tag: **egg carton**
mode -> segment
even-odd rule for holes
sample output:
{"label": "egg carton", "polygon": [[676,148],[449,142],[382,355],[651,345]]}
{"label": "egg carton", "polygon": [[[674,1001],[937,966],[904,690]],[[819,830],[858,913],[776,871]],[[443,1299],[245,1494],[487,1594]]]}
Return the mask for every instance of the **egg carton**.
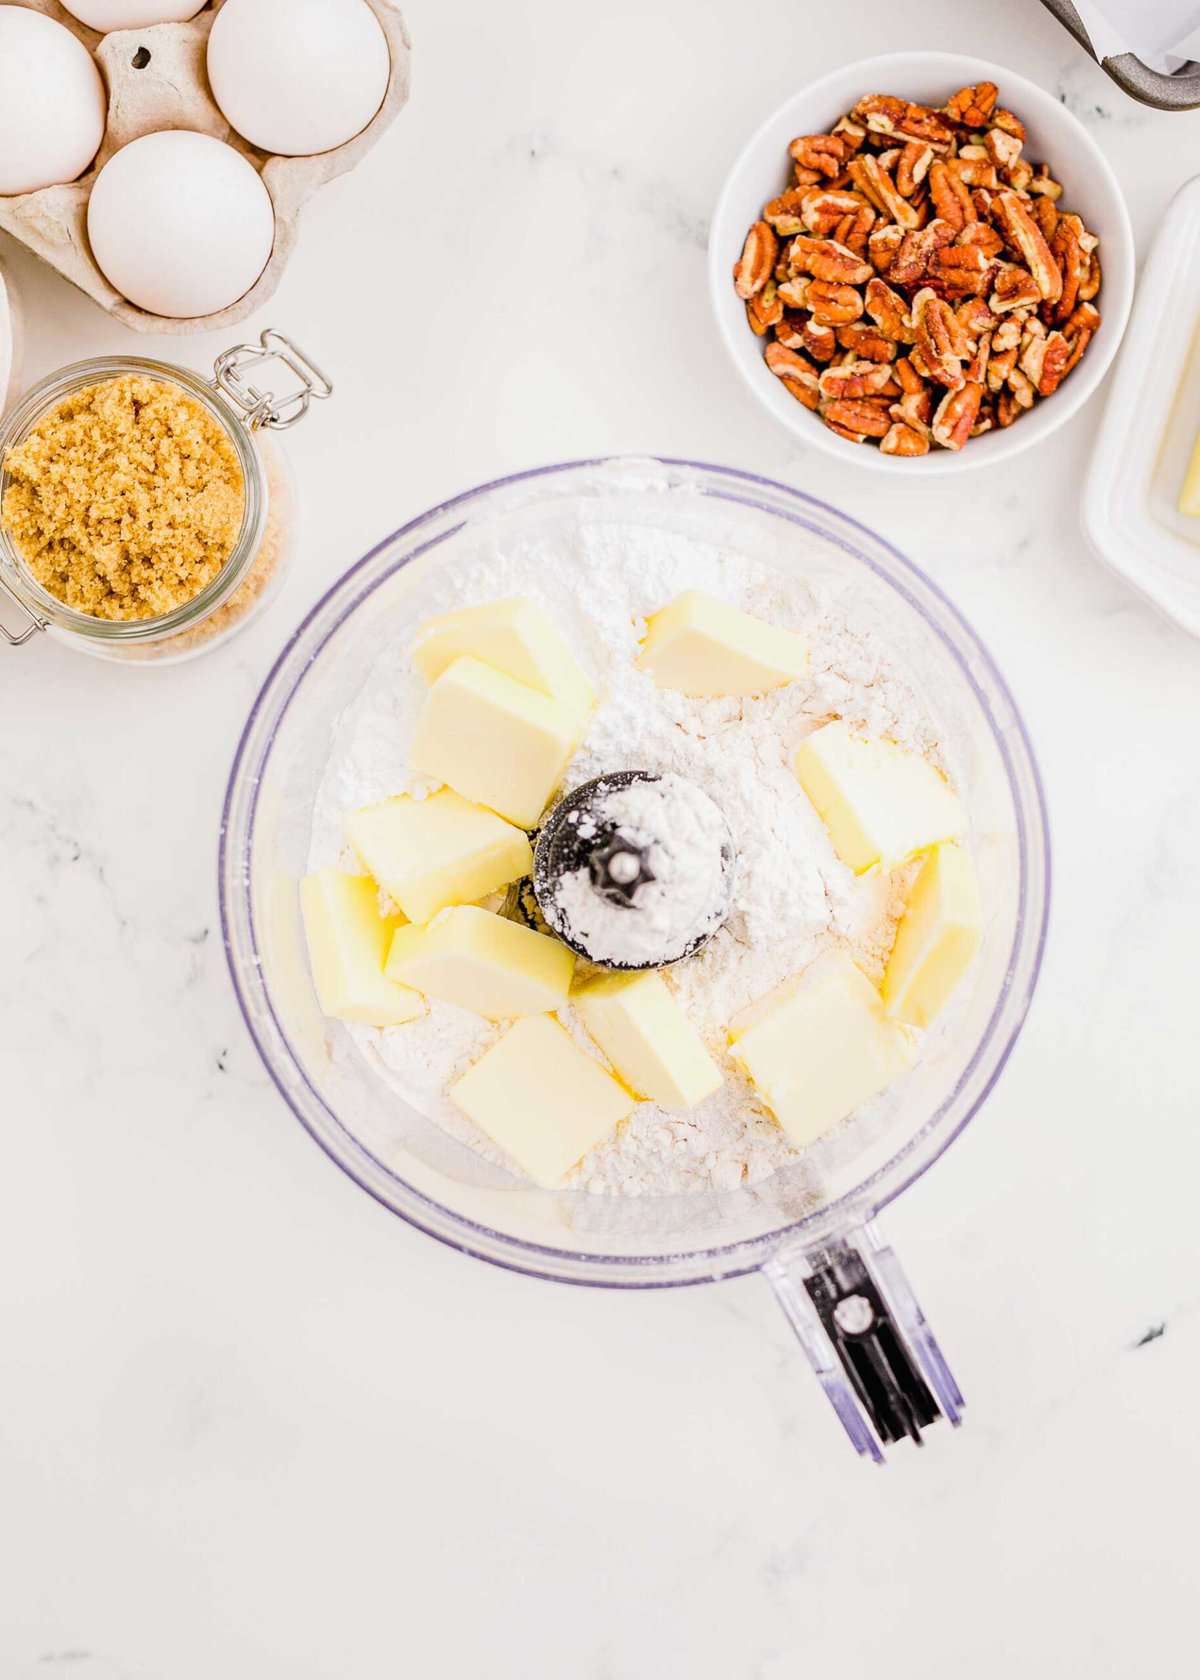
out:
{"label": "egg carton", "polygon": [[[225,0],[214,0],[192,20],[101,34],[84,26],[54,0],[14,0],[63,24],[94,54],[107,86],[108,108],[105,135],[95,161],[78,181],[0,198],[0,226],[123,323],[140,332],[187,334],[228,327],[253,313],[274,294],[292,250],[303,204],[322,184],[352,169],[378,140],[408,100],[411,46],[401,13],[392,0],[365,0],[380,22],[388,44],[392,68],[383,104],[365,130],[338,148],[306,157],[279,156],[256,149],[232,129],[213,100],[206,74],[206,46],[213,19]],[[87,205],[96,174],[114,153],[133,140],[162,129],[188,129],[225,141],[245,156],[260,174],[275,208],[275,236],[271,257],[257,282],[241,299],[216,313],[183,319],[164,317],[140,309],[111,287],[92,257],[86,229]]]}

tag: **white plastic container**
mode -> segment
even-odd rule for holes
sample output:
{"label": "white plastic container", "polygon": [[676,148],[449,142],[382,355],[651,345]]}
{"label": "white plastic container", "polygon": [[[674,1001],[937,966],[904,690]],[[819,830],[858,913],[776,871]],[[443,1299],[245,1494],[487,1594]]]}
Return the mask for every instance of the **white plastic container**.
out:
{"label": "white plastic container", "polygon": [[1200,636],[1200,520],[1179,514],[1177,504],[1193,446],[1200,431],[1200,180],[1199,176],[1184,186],[1170,203],[1141,278],[1084,489],[1081,512],[1084,535],[1100,558],[1161,610],[1193,634]]}

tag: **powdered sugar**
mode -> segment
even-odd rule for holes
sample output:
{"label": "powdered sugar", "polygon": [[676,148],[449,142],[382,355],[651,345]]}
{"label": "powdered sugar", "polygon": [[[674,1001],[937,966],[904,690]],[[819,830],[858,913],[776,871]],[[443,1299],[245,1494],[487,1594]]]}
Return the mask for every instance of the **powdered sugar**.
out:
{"label": "powdered sugar", "polygon": [[539,878],[538,897],[556,929],[576,948],[580,947],[596,962],[632,968],[676,961],[708,938],[725,920],[736,873],[731,833],[720,807],[693,782],[673,773],[620,785],[599,781],[583,813],[568,810],[580,839],[594,841],[601,832],[618,837],[643,853],[632,861],[635,882],[644,866],[650,877],[639,883],[630,903],[613,903],[596,891],[588,863],[564,873],[545,893]]}
{"label": "powdered sugar", "polygon": [[[582,1161],[574,1182],[596,1193],[659,1195],[733,1187],[767,1177],[796,1154],[727,1054],[725,1028],[732,1015],[812,960],[830,942],[843,942],[872,977],[881,974],[907,890],[908,873],[857,878],[839,861],[789,765],[798,741],[833,715],[937,756],[937,732],[922,700],[892,660],[869,615],[829,585],[648,523],[580,522],[570,545],[525,535],[430,575],[412,597],[412,632],[423,619],[454,607],[527,594],[556,619],[595,683],[601,701],[565,778],[568,789],[607,772],[635,769],[688,778],[714,801],[730,825],[738,860],[732,907],[726,923],[701,951],[664,973],[725,1075],[723,1088],[686,1116],[641,1103],[617,1137]],[[684,589],[702,589],[772,623],[805,633],[812,653],[809,677],[760,698],[692,699],[659,689],[635,663],[645,618]],[[311,859],[314,868],[341,857],[344,812],[396,792],[426,793],[430,785],[408,771],[408,743],[425,687],[411,665],[411,636],[400,636],[368,672],[361,692],[340,720],[315,810]],[[445,1088],[493,1042],[501,1028],[436,1003],[424,1019],[392,1029],[348,1028],[354,1041],[408,1102],[494,1160],[501,1158],[446,1099]],[[562,1023],[596,1055],[580,1024],[565,1010]]]}

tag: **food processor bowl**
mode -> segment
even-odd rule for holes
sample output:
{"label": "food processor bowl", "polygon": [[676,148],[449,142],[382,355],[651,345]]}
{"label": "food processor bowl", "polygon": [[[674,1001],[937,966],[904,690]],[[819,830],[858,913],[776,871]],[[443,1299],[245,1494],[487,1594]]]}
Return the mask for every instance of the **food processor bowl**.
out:
{"label": "food processor bowl", "polygon": [[[938,1415],[957,1423],[962,1399],[873,1217],[935,1161],[986,1098],[1013,1047],[1036,985],[1048,912],[1049,856],[1044,801],[1030,743],[1010,694],[984,646],[941,592],[882,537],[808,494],[745,472],[670,459],[621,459],[560,464],[487,484],[430,510],[392,535],[343,576],[312,610],[280,654],[249,716],[231,772],[222,824],[220,886],[224,937],[232,978],[249,1030],[278,1089],[302,1124],[335,1162],[378,1201],[425,1232],[478,1259],[557,1281],[631,1288],[710,1282],[758,1270],[770,1281],[857,1450],[877,1459],[888,1442],[918,1435]],[[406,1103],[319,1009],[305,956],[296,885],[307,869],[314,804],[336,726],[380,651],[415,628],[418,586],[435,569],[536,536],[569,548],[581,521],[650,526],[717,544],[812,580],[878,632],[927,703],[963,789],[987,918],[981,953],[915,1068],[896,1088],[770,1178],[725,1192],[637,1198],[537,1189],[480,1156]]]}

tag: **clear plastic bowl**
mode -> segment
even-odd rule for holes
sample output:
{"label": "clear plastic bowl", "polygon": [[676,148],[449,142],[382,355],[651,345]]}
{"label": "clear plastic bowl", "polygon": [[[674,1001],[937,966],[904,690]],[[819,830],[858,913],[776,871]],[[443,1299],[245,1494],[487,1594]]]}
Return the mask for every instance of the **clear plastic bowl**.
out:
{"label": "clear plastic bowl", "polygon": [[[878,1441],[917,1432],[922,1407],[905,1401],[904,1357],[938,1410],[956,1421],[960,1398],[896,1266],[871,1225],[874,1214],[930,1166],[973,1115],[1000,1073],[1027,1012],[1039,968],[1048,910],[1049,858],[1044,803],[1030,744],[1012,698],[984,646],[943,595],[894,548],[855,521],[808,495],[749,473],[679,461],[616,460],[562,464],[485,485],[433,509],[396,532],[341,578],[304,620],[277,660],[249,716],[231,773],[221,831],[220,884],[224,937],[233,980],[249,1030],[278,1089],[301,1123],[336,1163],[378,1201],[425,1232],[475,1257],[543,1278],[596,1285],[645,1287],[707,1282],[762,1268],[773,1283],[859,1450],[878,1455]],[[953,761],[961,770],[987,913],[984,945],[969,984],[917,1069],[869,1122],[846,1125],[770,1180],[730,1192],[634,1199],[535,1189],[487,1162],[402,1101],[360,1056],[334,1055],[340,1028],[322,1017],[309,979],[295,889],[306,867],[314,801],[336,722],[384,644],[411,633],[414,585],[429,570],[530,529],[568,541],[580,516],[686,531],[853,592],[857,612],[875,623],[928,695]],[[858,1357],[884,1369],[883,1394]]]}

